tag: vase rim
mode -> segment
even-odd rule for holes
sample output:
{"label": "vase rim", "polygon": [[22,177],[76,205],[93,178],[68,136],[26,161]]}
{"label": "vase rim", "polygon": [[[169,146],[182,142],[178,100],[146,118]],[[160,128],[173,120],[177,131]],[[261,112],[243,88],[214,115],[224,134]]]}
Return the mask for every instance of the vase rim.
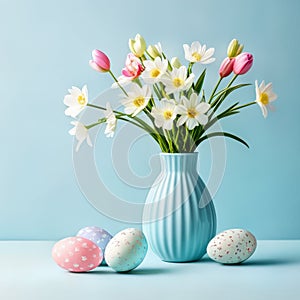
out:
{"label": "vase rim", "polygon": [[181,153],[168,153],[162,152],[158,154],[161,156],[192,156],[197,155],[200,153],[198,152]]}

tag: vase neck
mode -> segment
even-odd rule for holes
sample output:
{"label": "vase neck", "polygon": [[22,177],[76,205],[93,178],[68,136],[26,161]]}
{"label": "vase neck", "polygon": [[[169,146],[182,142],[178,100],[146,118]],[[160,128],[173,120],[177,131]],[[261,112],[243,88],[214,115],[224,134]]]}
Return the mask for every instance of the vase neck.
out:
{"label": "vase neck", "polygon": [[182,172],[197,173],[197,165],[198,153],[177,153],[173,154],[165,153],[161,153],[160,156],[162,171],[165,172]]}

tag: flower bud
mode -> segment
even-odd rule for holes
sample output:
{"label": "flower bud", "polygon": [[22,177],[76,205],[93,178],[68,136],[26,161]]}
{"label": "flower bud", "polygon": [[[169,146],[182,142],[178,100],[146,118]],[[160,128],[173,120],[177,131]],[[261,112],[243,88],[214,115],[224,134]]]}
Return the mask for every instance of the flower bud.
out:
{"label": "flower bud", "polygon": [[245,52],[240,54],[235,58],[233,68],[233,72],[238,75],[241,75],[247,73],[250,69],[253,63],[253,55],[249,53]]}
{"label": "flower bud", "polygon": [[110,69],[110,61],[106,54],[105,54],[99,50],[96,49],[92,51],[92,56],[93,58],[94,59],[89,61],[90,66],[95,70],[99,72],[108,72]]}
{"label": "flower bud", "polygon": [[172,67],[179,69],[182,65],[178,58],[179,57],[174,57],[171,59],[171,63]]}
{"label": "flower bud", "polygon": [[233,65],[234,65],[235,58],[232,58],[226,57],[221,64],[219,71],[219,76],[223,78],[228,76],[232,73],[233,69]]}
{"label": "flower bud", "polygon": [[127,56],[125,64],[125,68],[122,69],[122,75],[126,77],[128,77],[132,79],[137,78],[144,70],[144,68],[140,61],[136,56],[131,53],[130,52]]}
{"label": "flower bud", "polygon": [[160,58],[161,56],[161,52],[160,54],[156,46],[150,45],[149,47],[148,45],[147,51],[152,58],[154,59],[159,56]]}
{"label": "flower bud", "polygon": [[137,57],[142,57],[146,49],[146,43],[143,37],[139,34],[138,33],[135,37],[135,39],[129,39],[129,47],[132,53]]}
{"label": "flower bud", "polygon": [[233,39],[230,43],[227,50],[227,54],[229,58],[231,58],[235,57],[241,53],[243,49],[243,45],[239,44],[238,40],[237,39]]}

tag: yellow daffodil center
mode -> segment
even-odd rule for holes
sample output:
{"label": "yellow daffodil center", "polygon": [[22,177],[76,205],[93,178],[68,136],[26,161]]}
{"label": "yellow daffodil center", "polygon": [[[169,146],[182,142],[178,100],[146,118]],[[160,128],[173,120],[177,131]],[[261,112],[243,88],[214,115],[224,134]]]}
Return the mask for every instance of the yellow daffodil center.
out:
{"label": "yellow daffodil center", "polygon": [[259,100],[263,105],[267,105],[269,102],[269,97],[267,93],[262,93],[260,96],[260,100]]}
{"label": "yellow daffodil center", "polygon": [[183,80],[180,78],[177,77],[173,79],[173,83],[175,87],[179,87],[183,85],[184,81],[183,83]]}
{"label": "yellow daffodil center", "polygon": [[166,120],[167,120],[171,119],[173,114],[172,111],[168,110],[167,110],[165,111],[164,111],[163,115]]}
{"label": "yellow daffodil center", "polygon": [[189,118],[195,118],[196,117],[198,113],[194,108],[190,108],[189,110],[188,108],[187,115]]}
{"label": "yellow daffodil center", "polygon": [[156,68],[154,69],[152,69],[150,73],[151,77],[154,78],[155,78],[160,75],[160,70]]}
{"label": "yellow daffodil center", "polygon": [[144,105],[145,101],[145,98],[142,96],[138,96],[140,97],[136,97],[133,102],[133,103],[136,107],[140,107]]}
{"label": "yellow daffodil center", "polygon": [[192,52],[192,56],[196,61],[200,61],[202,57],[198,52],[194,52],[193,54]]}
{"label": "yellow daffodil center", "polygon": [[77,98],[77,102],[80,104],[78,105],[85,105],[86,101],[86,99],[82,93],[81,96],[80,94]]}

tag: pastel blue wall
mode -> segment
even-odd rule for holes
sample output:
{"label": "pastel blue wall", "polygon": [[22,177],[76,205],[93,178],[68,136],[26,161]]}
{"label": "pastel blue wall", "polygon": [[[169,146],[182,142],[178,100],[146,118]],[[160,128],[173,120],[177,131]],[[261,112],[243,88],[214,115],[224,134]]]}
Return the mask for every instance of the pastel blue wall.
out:
{"label": "pastel blue wall", "polygon": [[[69,119],[64,116],[63,96],[72,85],[81,86],[88,83],[91,99],[112,84],[108,76],[101,76],[88,67],[91,49],[98,48],[110,54],[116,74],[122,66],[127,52],[127,40],[138,32],[145,36],[149,43],[161,41],[169,55],[182,54],[182,44],[198,40],[216,48],[217,62],[209,68],[208,88],[215,82],[217,70],[229,42],[234,36],[246,44],[246,49],[256,55],[252,72],[244,76],[245,81],[254,83],[254,79],[272,81],[279,97],[276,103],[277,110],[265,121],[257,107],[252,107],[239,116],[223,123],[227,130],[239,134],[252,145],[249,151],[236,143],[228,141],[226,173],[220,189],[215,198],[219,230],[235,227],[249,228],[259,239],[300,239],[299,154],[300,150],[299,133],[299,67],[298,50],[300,46],[300,35],[299,1],[273,1],[269,0],[235,1],[200,0],[174,1],[125,1],[67,0],[63,1],[13,0],[0,0],[1,21],[0,32],[1,132],[0,163],[0,239],[56,239],[74,234],[80,227],[94,224],[108,229],[113,233],[130,225],[107,218],[95,210],[84,197],[77,185],[72,164],[72,140],[67,132],[70,128]],[[201,172],[204,178],[209,171],[209,148],[205,143],[200,150]],[[145,190],[137,192],[130,188],[123,187],[125,196],[131,201],[140,201],[146,194]],[[147,159],[137,152],[136,158],[140,165],[140,170],[148,170]],[[254,91],[252,86],[242,94],[244,99],[254,100]],[[110,184],[120,190],[120,183],[114,179]],[[147,149],[142,145],[137,146],[138,151]],[[149,154],[158,150],[154,145]]]}

